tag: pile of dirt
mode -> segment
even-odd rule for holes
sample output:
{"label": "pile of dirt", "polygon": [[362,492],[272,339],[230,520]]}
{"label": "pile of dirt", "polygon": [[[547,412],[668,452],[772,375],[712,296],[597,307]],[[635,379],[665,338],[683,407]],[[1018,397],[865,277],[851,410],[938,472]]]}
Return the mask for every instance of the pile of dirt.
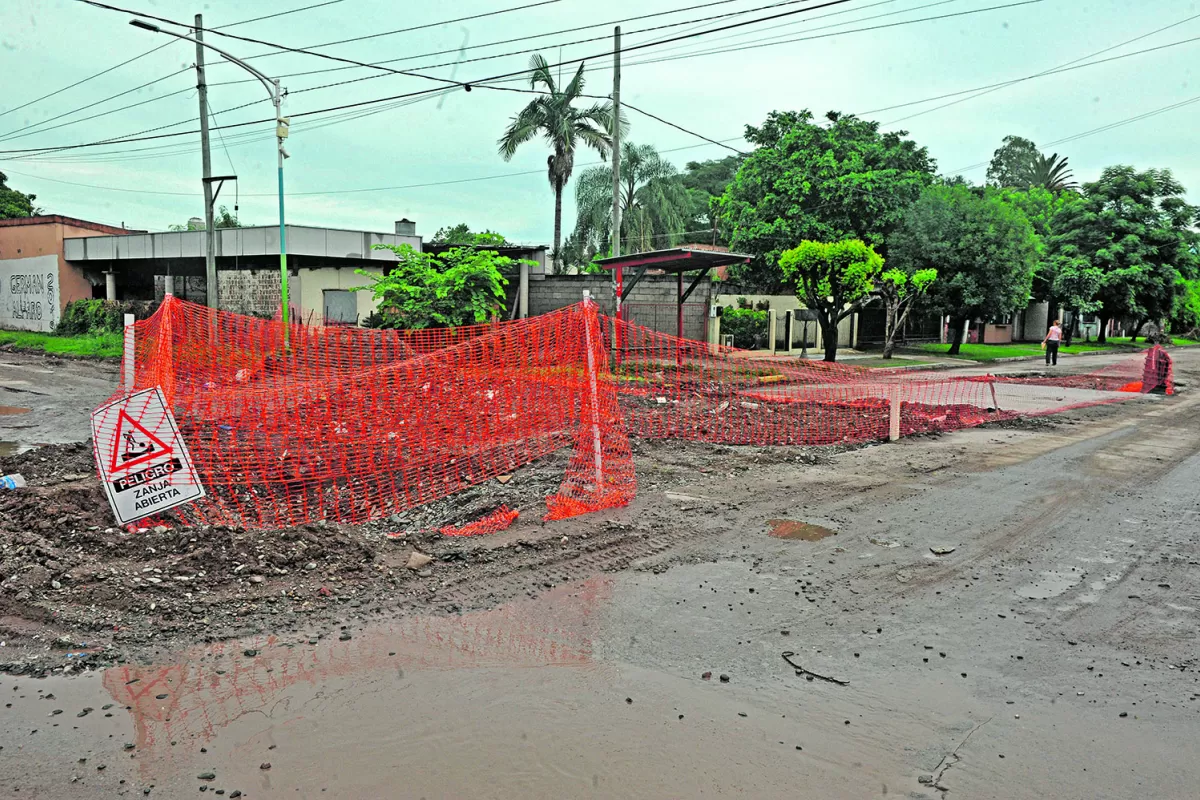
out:
{"label": "pile of dirt", "polygon": [[29,483],[23,489],[0,492],[0,640],[7,641],[0,671],[38,675],[67,663],[71,668],[103,667],[154,649],[241,636],[281,627],[280,614],[293,626],[303,619],[332,618],[349,608],[376,607],[408,596],[432,597],[437,587],[406,565],[415,549],[438,560],[465,563],[464,550],[488,546],[484,543],[451,541],[436,532],[444,526],[469,523],[505,504],[522,512],[523,520],[539,526],[546,496],[558,490],[569,454],[559,453],[439,501],[362,525],[319,523],[267,530],[215,525],[188,526],[170,515],[151,527],[124,529],[116,525],[96,473],[90,444],[77,444],[42,448],[0,461],[4,473],[20,472]]}

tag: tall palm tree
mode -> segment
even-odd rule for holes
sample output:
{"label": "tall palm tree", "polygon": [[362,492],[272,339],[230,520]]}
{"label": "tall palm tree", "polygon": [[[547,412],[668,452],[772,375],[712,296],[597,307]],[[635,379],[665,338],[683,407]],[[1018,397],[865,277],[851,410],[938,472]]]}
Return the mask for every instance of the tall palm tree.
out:
{"label": "tall palm tree", "polygon": [[586,108],[576,108],[573,104],[582,94],[584,86],[584,66],[582,62],[572,79],[564,88],[558,86],[545,59],[538,53],[531,58],[530,87],[536,90],[544,86],[545,93],[534,99],[514,117],[498,142],[499,153],[506,161],[511,160],[519,147],[540,134],[554,150],[547,160],[549,181],[555,193],[554,234],[554,258],[557,272],[561,266],[560,247],[561,240],[562,192],[573,171],[576,147],[581,144],[596,150],[606,159],[612,146],[613,114],[611,102],[605,101]]}
{"label": "tall palm tree", "polygon": [[[620,179],[620,202],[622,210],[622,253],[635,253],[672,245],[686,226],[692,207],[692,200],[675,167],[658,153],[653,146],[623,142],[621,148]],[[604,167],[595,167],[582,173],[576,187],[577,221],[574,236],[588,252],[603,251],[611,242],[612,171]]]}
{"label": "tall palm tree", "polygon": [[1068,160],[1066,156],[1059,158],[1056,153],[1047,156],[1039,154],[1033,158],[1028,168],[1028,181],[1030,186],[1040,186],[1054,193],[1063,191],[1074,190],[1078,188],[1078,183],[1073,180],[1073,174],[1068,166]]}

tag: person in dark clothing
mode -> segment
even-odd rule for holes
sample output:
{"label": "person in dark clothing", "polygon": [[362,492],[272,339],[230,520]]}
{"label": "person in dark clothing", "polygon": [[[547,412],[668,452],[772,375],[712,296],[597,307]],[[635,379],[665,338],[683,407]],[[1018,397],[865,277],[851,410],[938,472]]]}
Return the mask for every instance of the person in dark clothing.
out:
{"label": "person in dark clothing", "polygon": [[1045,351],[1045,360],[1047,366],[1053,365],[1056,366],[1059,348],[1062,336],[1062,330],[1060,320],[1055,320],[1053,324],[1050,328],[1042,344]]}

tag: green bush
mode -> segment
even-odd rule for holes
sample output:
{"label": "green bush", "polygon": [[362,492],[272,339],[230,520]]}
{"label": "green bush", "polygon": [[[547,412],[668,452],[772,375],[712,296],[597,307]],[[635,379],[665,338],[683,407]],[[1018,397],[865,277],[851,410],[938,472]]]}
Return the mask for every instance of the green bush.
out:
{"label": "green bush", "polygon": [[152,316],[161,304],[157,301],[119,301],[113,302],[97,299],[74,300],[67,305],[55,330],[58,335],[77,336],[93,334],[122,333],[125,314],[133,314],[138,321]]}
{"label": "green bush", "polygon": [[753,349],[761,346],[767,342],[768,311],[748,308],[737,308],[727,307],[722,310],[721,323],[721,335],[733,335],[734,346],[743,349]]}

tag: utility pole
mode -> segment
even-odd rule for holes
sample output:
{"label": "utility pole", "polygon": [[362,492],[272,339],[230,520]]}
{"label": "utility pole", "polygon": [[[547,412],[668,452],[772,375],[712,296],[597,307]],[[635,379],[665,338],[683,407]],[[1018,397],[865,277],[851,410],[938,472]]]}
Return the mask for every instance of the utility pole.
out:
{"label": "utility pole", "polygon": [[219,308],[215,246],[214,205],[209,134],[209,124],[203,38],[203,22],[201,14],[195,14],[195,23],[197,88],[199,101],[203,180],[203,188],[205,211],[205,255],[206,301],[209,308]]}
{"label": "utility pole", "polygon": [[618,25],[614,30],[614,66],[612,99],[614,120],[612,168],[613,172],[612,245],[612,256],[620,256],[620,230],[621,218],[620,195],[621,184],[620,177],[620,69],[621,29]]}
{"label": "utility pole", "polygon": [[[621,27],[616,26],[614,30],[614,63],[612,100],[613,110],[613,145],[612,164],[613,186],[611,249],[611,257],[620,256],[621,228],[621,214],[620,197],[621,191],[620,168],[620,75]],[[621,283],[618,279],[615,287],[616,317],[621,318]],[[618,270],[614,270],[614,279],[620,274]]]}

